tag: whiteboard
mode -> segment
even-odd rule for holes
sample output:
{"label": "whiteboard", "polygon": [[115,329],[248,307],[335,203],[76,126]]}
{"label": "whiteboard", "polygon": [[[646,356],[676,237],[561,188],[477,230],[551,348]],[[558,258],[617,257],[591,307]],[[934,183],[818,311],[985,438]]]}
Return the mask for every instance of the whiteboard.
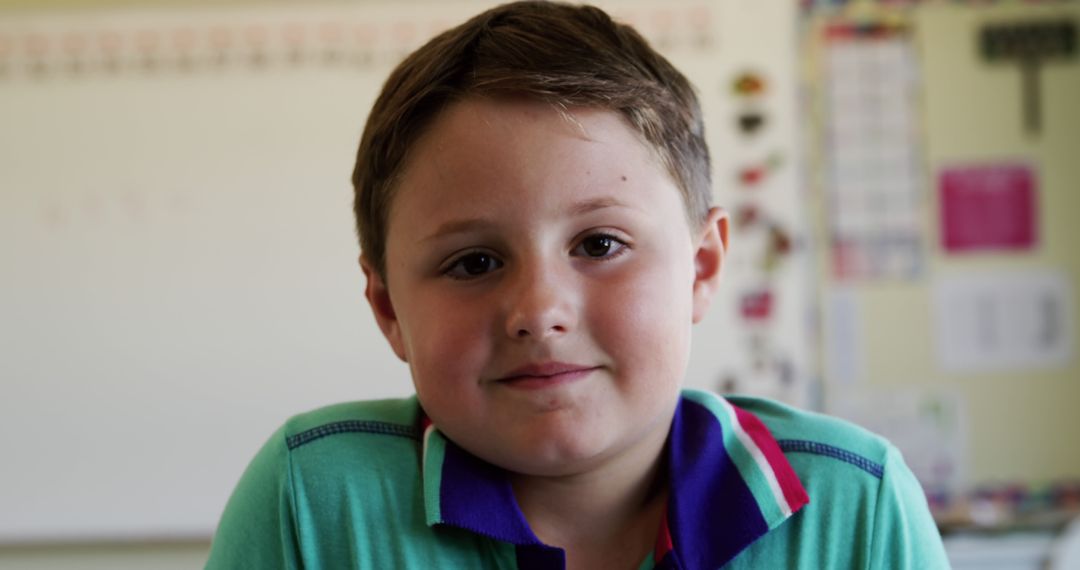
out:
{"label": "whiteboard", "polygon": [[[352,219],[349,175],[367,110],[393,63],[431,34],[479,10],[482,3],[417,3],[403,7],[375,4],[256,8],[73,12],[7,17],[0,24],[0,334],[0,541],[205,538],[211,534],[234,483],[259,446],[290,415],[333,402],[410,395],[407,368],[392,356],[365,304]],[[670,29],[654,29],[673,59],[709,89],[702,97],[709,114],[718,74],[735,66],[713,56],[712,24],[693,20],[709,2],[685,2],[668,9]],[[730,333],[730,309],[720,308],[720,317],[698,333],[688,383],[711,388],[722,361],[740,348]],[[618,3],[646,26],[661,3]]]}

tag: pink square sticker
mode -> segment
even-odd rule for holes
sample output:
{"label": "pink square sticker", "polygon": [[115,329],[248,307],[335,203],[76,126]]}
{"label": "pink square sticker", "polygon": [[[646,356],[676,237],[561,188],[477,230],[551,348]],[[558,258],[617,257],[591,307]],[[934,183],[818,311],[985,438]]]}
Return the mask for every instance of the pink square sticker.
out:
{"label": "pink square sticker", "polygon": [[941,242],[944,249],[951,253],[1003,250],[1027,250],[1034,246],[1036,239],[1036,180],[1033,168],[1022,164],[990,164],[947,168],[940,171],[938,181],[940,202]]}

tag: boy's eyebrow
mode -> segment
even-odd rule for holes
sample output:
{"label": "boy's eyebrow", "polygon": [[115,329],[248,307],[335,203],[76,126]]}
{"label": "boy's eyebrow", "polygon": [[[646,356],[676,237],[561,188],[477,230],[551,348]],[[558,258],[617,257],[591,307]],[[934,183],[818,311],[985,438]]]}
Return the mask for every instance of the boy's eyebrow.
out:
{"label": "boy's eyebrow", "polygon": [[[452,220],[439,225],[434,231],[419,240],[422,242],[438,239],[448,235],[488,229],[497,224],[482,218],[468,218],[466,219]],[[567,209],[567,215],[571,217],[579,216],[603,209],[613,207],[628,208],[631,207],[613,197],[600,197],[576,202]]]}
{"label": "boy's eyebrow", "polygon": [[598,210],[613,207],[630,207],[611,196],[605,196],[575,203],[568,211],[569,215],[573,216],[577,216],[589,213]]}
{"label": "boy's eyebrow", "polygon": [[468,218],[470,219],[453,220],[442,224],[437,227],[435,231],[421,238],[421,242],[434,240],[449,235],[457,233],[466,233],[466,232],[489,228],[494,225],[490,222],[479,218]]}

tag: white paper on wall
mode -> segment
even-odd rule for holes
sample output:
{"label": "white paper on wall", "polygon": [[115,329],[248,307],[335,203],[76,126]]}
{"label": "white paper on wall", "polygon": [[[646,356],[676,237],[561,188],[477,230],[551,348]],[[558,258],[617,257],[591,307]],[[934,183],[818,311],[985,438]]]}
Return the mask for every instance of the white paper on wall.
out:
{"label": "white paper on wall", "polygon": [[1063,272],[1044,270],[1032,272],[984,273],[942,278],[935,286],[935,304],[936,344],[941,367],[952,372],[992,372],[1063,367],[1073,360],[1075,347],[1075,326],[1073,322],[1073,289]]}
{"label": "white paper on wall", "polygon": [[920,275],[923,263],[920,200],[921,179],[916,122],[918,67],[916,52],[908,28],[879,26],[869,28],[839,23],[828,28],[824,67],[828,88],[825,94],[827,195],[833,274],[839,280],[856,280],[880,278],[911,278]]}
{"label": "white paper on wall", "polygon": [[827,373],[830,381],[845,388],[859,384],[864,374],[864,365],[862,356],[865,352],[862,340],[864,332],[856,293],[851,288],[839,287],[828,292],[827,349]]}

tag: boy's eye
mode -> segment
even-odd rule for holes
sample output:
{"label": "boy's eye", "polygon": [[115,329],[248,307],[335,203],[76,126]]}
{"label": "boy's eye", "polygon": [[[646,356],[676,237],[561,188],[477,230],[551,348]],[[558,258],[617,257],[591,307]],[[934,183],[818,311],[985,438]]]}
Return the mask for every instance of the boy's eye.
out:
{"label": "boy's eye", "polygon": [[449,277],[460,279],[467,279],[479,276],[502,267],[503,263],[490,254],[479,252],[474,252],[462,256],[456,259],[444,272]]}
{"label": "boy's eye", "polygon": [[603,234],[597,234],[586,237],[575,250],[575,252],[591,258],[609,258],[619,253],[622,249],[626,247],[625,243],[611,235]]}

